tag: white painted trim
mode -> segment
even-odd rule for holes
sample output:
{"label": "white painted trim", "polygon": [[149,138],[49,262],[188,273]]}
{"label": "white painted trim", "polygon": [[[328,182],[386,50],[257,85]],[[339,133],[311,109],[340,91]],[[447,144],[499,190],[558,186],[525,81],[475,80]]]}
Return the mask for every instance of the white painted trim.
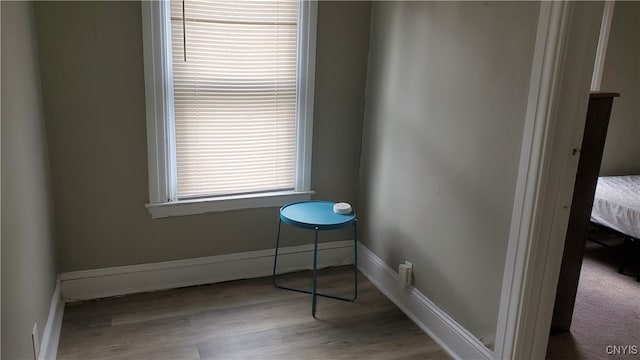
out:
{"label": "white painted trim", "polygon": [[545,358],[562,258],[578,161],[578,157],[570,155],[573,148],[579,148],[582,141],[589,99],[588,95],[597,46],[603,4],[595,2],[586,3],[571,3],[567,34],[565,40],[565,50],[559,70],[561,74],[559,91],[551,107],[555,112],[551,125],[554,136],[550,139],[547,153],[544,160],[543,174],[545,181],[542,185],[544,189],[538,212],[538,220],[534,230],[536,242],[530,254],[528,267],[531,275],[527,278],[526,295],[522,310],[522,326],[518,331],[527,341],[530,347],[523,346],[517,349],[516,356],[532,358]]}
{"label": "white painted trim", "polygon": [[297,127],[296,160],[296,174],[295,191],[309,191],[311,187],[311,175],[313,120],[314,106],[315,74],[317,19],[318,2],[314,0],[308,1],[299,0],[298,4],[300,10],[298,14],[298,36],[297,51],[298,55],[297,74],[297,99],[296,109]]}
{"label": "white painted trim", "polygon": [[[87,300],[143,292],[153,291],[234,280],[270,276],[273,270],[274,249],[264,250],[163,262],[68,272],[60,274],[62,296],[66,301]],[[353,240],[318,243],[318,268],[349,264],[353,263]],[[298,246],[280,248],[278,259],[278,274],[312,268],[313,244]]]}
{"label": "white painted trim", "polygon": [[213,198],[174,201],[154,204],[146,204],[147,209],[151,214],[152,218],[159,218],[199,214],[211,212],[227,211],[241,209],[251,208],[278,207],[293,202],[309,200],[315,192],[311,191],[302,192],[288,191],[281,192],[259,193],[242,195],[224,196]]}
{"label": "white painted trim", "polygon": [[62,325],[65,303],[61,296],[61,287],[60,280],[58,280],[52,298],[48,318],[43,333],[38,360],[54,360],[56,359]]}
{"label": "white painted trim", "polygon": [[363,245],[359,243],[359,270],[384,294],[436,342],[441,346],[455,359],[493,359],[493,354],[480,341],[414,287],[406,287],[399,281],[398,274],[388,266],[370,250]]}
{"label": "white painted trim", "polygon": [[552,108],[559,81],[558,71],[566,26],[568,21],[568,2],[541,2],[530,84],[529,95],[516,189],[505,267],[503,277],[503,283],[496,336],[495,359],[516,359],[520,349],[530,349],[530,339],[523,338],[521,331],[526,324],[523,323],[523,304],[526,300],[528,280],[532,275],[527,267],[537,235],[534,231],[539,215],[538,211],[544,194],[547,178],[543,168],[545,155],[550,143],[549,129],[553,114]]}
{"label": "white painted trim", "polygon": [[171,48],[164,45],[170,38],[168,22],[170,24],[168,1],[145,1],[141,2],[142,19],[146,114],[149,187],[149,198],[151,203],[165,202],[175,198],[174,189],[175,168],[173,140],[173,92],[172,77],[167,77],[167,72],[171,75]]}
{"label": "white painted trim", "polygon": [[543,2],[541,6],[529,97],[510,235],[505,266],[496,340],[495,359],[536,359],[545,357],[562,255],[577,164],[570,151],[580,143],[584,126],[591,77],[596,46],[596,30],[600,21],[596,13],[602,9],[599,3]]}
{"label": "white painted trim", "polygon": [[592,79],[591,88],[592,91],[600,91],[608,44],[609,37],[612,21],[614,11],[615,1],[605,1],[604,5],[604,9],[600,31],[595,63]]}

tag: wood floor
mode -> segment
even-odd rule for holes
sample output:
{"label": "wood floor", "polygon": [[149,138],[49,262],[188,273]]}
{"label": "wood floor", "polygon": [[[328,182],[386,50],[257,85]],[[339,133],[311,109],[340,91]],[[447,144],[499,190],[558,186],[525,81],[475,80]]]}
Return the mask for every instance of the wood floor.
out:
{"label": "wood floor", "polygon": [[[359,299],[353,303],[318,297],[317,319],[310,315],[310,295],[273,288],[270,278],[243,280],[66,305],[58,355],[58,359],[339,359],[448,359],[447,354],[370,283],[365,277],[359,274]],[[347,296],[352,293],[353,267],[339,267],[320,271],[318,286],[321,291]],[[281,275],[281,284],[296,287],[310,287],[310,271]]]}

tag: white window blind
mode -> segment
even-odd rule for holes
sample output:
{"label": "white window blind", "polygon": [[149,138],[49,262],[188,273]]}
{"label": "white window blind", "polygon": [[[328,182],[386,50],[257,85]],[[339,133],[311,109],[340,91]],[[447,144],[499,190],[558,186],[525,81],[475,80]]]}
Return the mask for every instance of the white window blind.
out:
{"label": "white window blind", "polygon": [[297,1],[229,1],[178,1],[172,0],[170,9],[174,100],[175,147],[177,194],[179,198],[186,198],[294,189],[296,172],[296,95]]}

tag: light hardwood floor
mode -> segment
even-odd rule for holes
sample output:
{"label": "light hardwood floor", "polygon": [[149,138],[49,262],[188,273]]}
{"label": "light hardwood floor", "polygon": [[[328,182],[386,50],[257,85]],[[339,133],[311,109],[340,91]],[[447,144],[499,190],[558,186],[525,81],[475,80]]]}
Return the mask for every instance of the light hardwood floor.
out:
{"label": "light hardwood floor", "polygon": [[[66,305],[58,355],[59,359],[448,359],[447,354],[364,277],[359,275],[359,298],[353,303],[319,297],[316,320],[310,314],[310,295],[273,288],[270,278],[253,279],[177,289]],[[320,291],[348,296],[352,292],[353,267],[339,267],[320,271],[318,286]],[[281,275],[282,285],[308,288],[310,283],[310,271]]]}

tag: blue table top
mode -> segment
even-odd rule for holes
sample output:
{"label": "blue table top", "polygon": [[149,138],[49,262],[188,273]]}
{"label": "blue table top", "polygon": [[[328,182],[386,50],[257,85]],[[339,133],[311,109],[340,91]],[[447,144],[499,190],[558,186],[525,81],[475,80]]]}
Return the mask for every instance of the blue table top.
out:
{"label": "blue table top", "polygon": [[298,227],[308,229],[328,230],[344,228],[352,224],[356,219],[355,213],[343,215],[334,213],[333,208],[336,202],[324,201],[305,201],[290,204],[283,206],[280,210],[280,219],[287,224]]}

